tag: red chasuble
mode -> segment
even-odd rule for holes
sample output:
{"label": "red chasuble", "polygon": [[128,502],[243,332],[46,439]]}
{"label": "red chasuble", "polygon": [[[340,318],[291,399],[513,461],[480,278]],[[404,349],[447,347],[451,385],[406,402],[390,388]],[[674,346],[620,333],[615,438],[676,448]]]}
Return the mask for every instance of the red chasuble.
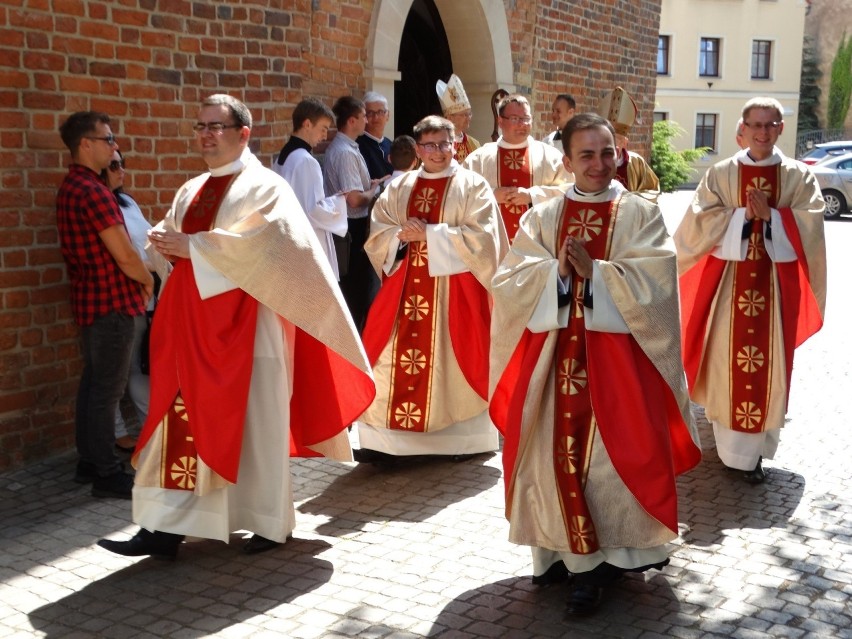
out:
{"label": "red chasuble", "polygon": [[469,136],[464,132],[462,135],[462,141],[456,145],[456,148],[454,158],[457,162],[462,163],[469,154],[474,150],[471,145]]}
{"label": "red chasuble", "polygon": [[615,179],[630,191],[628,183],[628,177],[629,155],[627,149],[622,149],[621,157],[620,158],[621,164],[617,167]]}
{"label": "red chasuble", "polygon": [[[498,146],[498,186],[507,187],[528,188],[532,187],[532,167],[530,157],[529,146],[522,149],[509,149]],[[520,218],[530,207],[526,205],[518,205],[500,204],[500,210],[510,242],[517,233]]]}
{"label": "red chasuble", "polygon": [[[584,494],[591,457],[594,428],[598,428],[611,461],[622,480],[645,510],[672,531],[677,531],[677,503],[674,477],[699,463],[700,453],[690,437],[673,393],[632,335],[586,331],[582,303],[583,280],[574,276],[568,327],[560,329],[553,357],[555,392],[553,457],[560,505],[573,554],[588,554],[600,549]],[[506,483],[507,516],[510,512],[525,400],[535,367],[539,363],[548,334],[525,331],[496,387],[491,402],[490,417],[504,436],[503,461]],[[620,201],[589,204],[566,199],[557,247],[567,234],[586,239],[586,248],[593,259],[608,259]]]}
{"label": "red chasuble", "polygon": [[[435,364],[435,330],[437,322],[442,321],[438,314],[438,286],[440,279],[429,275],[427,242],[410,242],[405,256],[396,272],[385,280],[371,308],[363,336],[364,346],[371,364],[375,364],[390,339],[395,323],[398,329],[391,345],[393,366],[391,374],[386,421],[388,429],[425,432],[430,430],[429,412],[432,396],[432,383]],[[487,292],[470,272],[449,276],[448,314],[449,332],[454,354],[461,370],[470,385],[483,399],[487,399],[488,367],[488,342],[490,314]],[[429,224],[441,223],[447,190],[452,177],[434,179],[417,178],[408,203],[407,215],[425,220]]]}

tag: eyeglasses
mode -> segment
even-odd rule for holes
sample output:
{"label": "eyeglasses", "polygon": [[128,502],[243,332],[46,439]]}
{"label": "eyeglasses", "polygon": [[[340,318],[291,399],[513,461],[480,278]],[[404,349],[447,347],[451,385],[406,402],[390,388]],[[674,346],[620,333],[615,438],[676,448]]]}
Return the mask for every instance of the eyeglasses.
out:
{"label": "eyeglasses", "polygon": [[514,125],[518,125],[520,124],[527,125],[531,124],[532,120],[531,116],[500,116],[500,118],[509,122]]}
{"label": "eyeglasses", "polygon": [[94,140],[98,140],[106,142],[107,144],[111,146],[116,144],[115,136],[111,133],[106,136],[99,137],[97,136],[83,136],[87,139]]}
{"label": "eyeglasses", "polygon": [[243,125],[237,124],[227,125],[220,122],[211,122],[207,123],[203,122],[197,122],[192,128],[197,134],[201,134],[207,131],[211,132],[213,134],[221,134],[226,129],[241,129]]}
{"label": "eyeglasses", "polygon": [[125,163],[123,159],[121,160],[115,160],[111,161],[108,167],[110,171],[115,172],[119,171],[119,169],[125,169]]}
{"label": "eyeglasses", "polygon": [[453,142],[448,142],[432,143],[417,143],[418,146],[422,148],[428,153],[433,153],[439,150],[442,152],[446,152],[450,151],[453,147]]}
{"label": "eyeglasses", "polygon": [[367,110],[365,113],[367,118],[371,118],[383,116],[387,114],[389,110],[383,109],[379,110]]}
{"label": "eyeglasses", "polygon": [[781,126],[782,122],[774,121],[769,122],[765,123],[756,122],[758,123],[751,123],[743,122],[744,125],[750,128],[758,131],[763,130],[768,131],[777,129]]}

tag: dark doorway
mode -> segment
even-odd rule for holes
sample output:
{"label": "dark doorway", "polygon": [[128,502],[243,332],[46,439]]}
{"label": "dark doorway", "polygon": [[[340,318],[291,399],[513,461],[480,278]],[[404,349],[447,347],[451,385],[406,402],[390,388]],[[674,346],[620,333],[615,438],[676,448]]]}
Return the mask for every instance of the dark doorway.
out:
{"label": "dark doorway", "polygon": [[401,40],[398,67],[402,79],[395,82],[394,109],[395,135],[410,134],[414,125],[425,116],[431,114],[441,114],[441,108],[436,93],[435,86],[438,79],[447,80],[452,72],[452,63],[448,41],[438,10],[433,0],[414,0],[405,23]]}

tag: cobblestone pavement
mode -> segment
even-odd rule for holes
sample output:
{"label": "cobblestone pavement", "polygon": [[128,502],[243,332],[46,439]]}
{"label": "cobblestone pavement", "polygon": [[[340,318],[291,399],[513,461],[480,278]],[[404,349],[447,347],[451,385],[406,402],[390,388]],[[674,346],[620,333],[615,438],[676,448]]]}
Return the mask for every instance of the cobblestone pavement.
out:
{"label": "cobblestone pavement", "polygon": [[829,310],[825,329],[798,351],[788,421],[776,459],[768,463],[769,479],[763,486],[747,485],[719,464],[707,426],[702,427],[704,462],[679,480],[681,537],[675,545],[671,564],[662,571],[628,576],[610,588],[598,614],[586,620],[565,619],[563,588],[538,589],[530,584],[530,551],[507,543],[499,455],[481,456],[465,462],[431,461],[390,468],[303,459],[292,464],[298,523],[294,538],[280,549],[250,557],[239,552],[240,535],[233,535],[230,545],[209,541],[183,545],[176,562],[118,557],[94,545],[98,537],[124,538],[133,532],[128,501],[90,498],[88,488],[71,483],[75,459],[70,453],[0,476],[0,637],[125,638],[159,637],[342,638],[456,637],[461,638],[606,637],[765,638],[852,637],[852,437],[846,393],[852,392],[852,348],[846,327],[852,317],[846,281],[852,254],[852,220],[828,223],[830,265]]}

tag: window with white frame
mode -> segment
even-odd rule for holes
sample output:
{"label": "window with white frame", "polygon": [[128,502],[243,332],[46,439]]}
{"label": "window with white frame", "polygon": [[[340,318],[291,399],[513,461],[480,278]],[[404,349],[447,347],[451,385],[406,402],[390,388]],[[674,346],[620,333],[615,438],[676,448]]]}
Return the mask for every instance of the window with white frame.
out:
{"label": "window with white frame", "polygon": [[659,35],[658,38],[657,65],[657,75],[670,75],[670,36],[666,35]]}

